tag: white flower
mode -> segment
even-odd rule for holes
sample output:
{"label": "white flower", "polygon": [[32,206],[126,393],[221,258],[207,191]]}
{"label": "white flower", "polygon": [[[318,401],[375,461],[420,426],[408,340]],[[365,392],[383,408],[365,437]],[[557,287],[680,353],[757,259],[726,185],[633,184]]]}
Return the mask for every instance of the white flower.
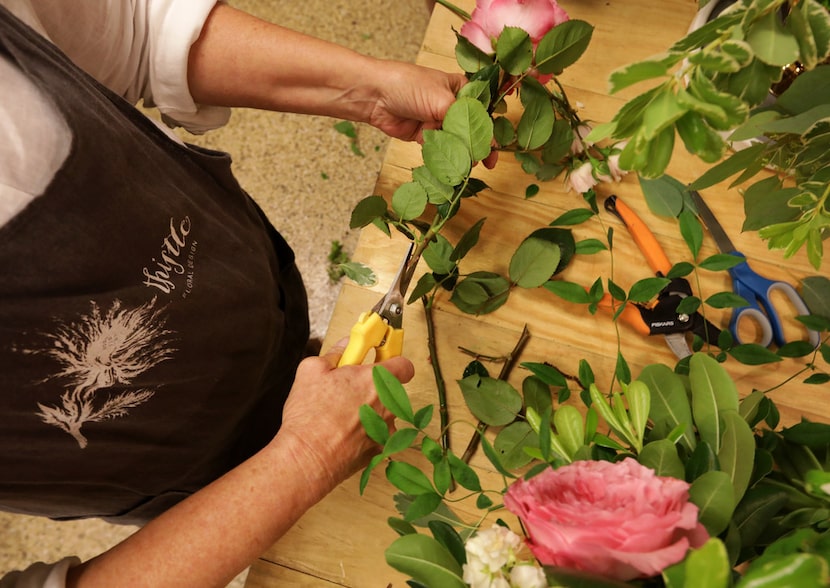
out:
{"label": "white flower", "polygon": [[627,170],[622,170],[619,166],[620,151],[625,147],[627,142],[621,142],[616,146],[619,150],[608,157],[607,161],[610,173],[615,181],[619,181],[622,177],[628,173]]}
{"label": "white flower", "polygon": [[543,570],[539,567],[531,563],[527,564],[520,564],[513,567],[510,573],[510,579],[511,585],[515,588],[546,588],[548,584]]}
{"label": "white flower", "polygon": [[503,577],[500,576],[493,578],[489,588],[511,588],[510,583]]}
{"label": "white flower", "polygon": [[582,193],[587,192],[597,184],[597,180],[593,174],[593,167],[590,161],[585,162],[577,168],[571,171],[568,177],[572,188],[577,192]]}
{"label": "white flower", "polygon": [[468,540],[465,546],[468,560],[474,559],[482,563],[492,572],[496,572],[515,559],[515,553],[522,543],[521,538],[509,529],[495,524],[492,528],[480,531],[473,537]]}
{"label": "white flower", "polygon": [[584,147],[589,147],[593,144],[590,142],[586,142],[585,139],[592,130],[590,126],[586,124],[580,124],[576,130],[576,135],[573,140],[570,149],[571,154],[575,155],[584,152]]}
{"label": "white flower", "polygon": [[470,558],[468,555],[468,562],[463,565],[463,581],[472,588],[490,588],[493,577],[486,565],[476,558]]}

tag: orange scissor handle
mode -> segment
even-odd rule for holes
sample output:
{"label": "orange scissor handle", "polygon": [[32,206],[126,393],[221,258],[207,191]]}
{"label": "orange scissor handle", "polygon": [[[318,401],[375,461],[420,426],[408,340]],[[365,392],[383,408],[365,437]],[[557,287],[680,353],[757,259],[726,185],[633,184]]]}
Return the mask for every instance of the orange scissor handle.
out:
{"label": "orange scissor handle", "polygon": [[387,324],[377,312],[363,312],[350,331],[349,341],[338,363],[338,367],[349,365],[358,365],[362,364],[370,349],[375,349],[375,361],[382,361],[389,358],[400,356],[402,352],[403,340],[403,329],[397,329]]}
{"label": "orange scissor handle", "polygon": [[[617,318],[619,320],[633,328],[635,331],[644,336],[649,336],[651,332],[649,325],[644,321],[642,316],[634,304],[629,302],[625,304],[624,308]],[[610,294],[606,293],[598,304],[598,308],[610,314],[615,314],[615,309],[614,302]],[[619,301],[618,304],[623,304]]]}
{"label": "orange scissor handle", "polygon": [[631,208],[616,196],[611,196],[606,202],[606,207],[621,218],[653,271],[657,274],[664,276],[668,274],[672,265],[662,248],[649,228]]}

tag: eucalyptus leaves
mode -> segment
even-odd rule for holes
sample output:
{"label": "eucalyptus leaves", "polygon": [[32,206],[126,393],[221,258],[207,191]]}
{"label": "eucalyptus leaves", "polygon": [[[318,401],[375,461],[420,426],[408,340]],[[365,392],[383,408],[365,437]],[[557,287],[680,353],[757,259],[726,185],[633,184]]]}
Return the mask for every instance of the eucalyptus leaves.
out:
{"label": "eucalyptus leaves", "polygon": [[[695,189],[702,189],[734,176],[733,187],[750,180],[768,166],[781,174],[757,181],[745,189],[746,230],[757,230],[771,248],[782,249],[787,258],[805,246],[811,264],[819,269],[823,254],[822,242],[830,226],[830,65],[821,65],[830,55],[830,12],[816,0],[739,0],[717,18],[692,31],[662,55],[630,65],[611,74],[612,93],[644,80],[663,79],[660,84],[629,101],[608,124],[597,127],[588,138],[594,140],[604,138],[629,139],[620,156],[620,166],[652,179],[663,175],[672,156],[677,135],[687,150],[715,167],[691,185]],[[798,63],[804,71],[778,99],[771,100],[770,89],[781,80],[785,67]],[[728,143],[750,141],[749,146],[721,161]]]}

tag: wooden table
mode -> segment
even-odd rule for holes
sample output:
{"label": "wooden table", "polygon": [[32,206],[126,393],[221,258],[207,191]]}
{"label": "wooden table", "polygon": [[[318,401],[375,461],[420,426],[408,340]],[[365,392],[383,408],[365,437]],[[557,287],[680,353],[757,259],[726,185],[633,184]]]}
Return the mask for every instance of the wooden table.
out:
{"label": "wooden table", "polygon": [[[531,335],[521,357],[521,361],[549,361],[567,374],[576,374],[580,358],[588,359],[600,383],[607,386],[613,373],[618,343],[614,325],[606,314],[589,315],[584,306],[567,303],[542,288],[512,292],[509,303],[493,314],[477,317],[463,314],[444,298],[435,305],[436,352],[448,383],[451,419],[464,422],[452,427],[452,446],[459,455],[469,439],[472,422],[455,381],[470,358],[458,349],[463,346],[485,355],[503,356],[513,348],[525,324]],[[395,515],[392,497],[396,492],[377,470],[363,497],[359,496],[357,477],[346,482],[308,513],[251,568],[246,586],[254,588],[293,586],[403,587],[405,578],[384,564],[384,550],[397,536],[386,524],[386,518]],[[698,0],[561,0],[571,17],[588,21],[596,27],[589,51],[560,78],[573,101],[579,101],[583,118],[599,122],[608,121],[625,101],[644,88],[631,88],[613,97],[607,94],[608,74],[615,68],[661,52],[683,36],[697,9]],[[560,179],[542,184],[540,193],[531,200],[525,199],[525,189],[534,179],[524,174],[511,156],[503,156],[494,170],[477,169],[476,174],[492,188],[464,203],[462,210],[443,234],[454,243],[478,218],[487,217],[479,244],[463,262],[462,271],[493,270],[506,275],[509,257],[523,238],[569,209],[584,206],[580,195],[568,191]],[[362,233],[353,259],[369,264],[378,274],[379,282],[372,290],[345,283],[333,315],[326,347],[347,333],[360,312],[370,307],[389,285],[408,244],[401,238],[389,238],[371,226]],[[704,195],[739,249],[745,252],[758,272],[796,283],[803,276],[816,274],[802,255],[786,261],[752,233],[741,234],[742,200],[737,192],[721,186],[707,190]],[[407,389],[416,408],[435,402],[435,384],[428,357],[426,325],[421,304],[413,304],[405,311],[405,354],[414,361],[418,373]],[[626,287],[651,273],[620,222],[602,210],[602,223],[594,221],[575,227],[576,239],[602,238],[608,225],[616,229],[614,281]],[[646,207],[636,177],[630,174],[622,183],[597,187],[601,199],[616,192],[649,224],[673,263],[690,257],[674,220],[655,217]],[[417,62],[448,71],[456,71],[453,26],[457,31],[462,21],[437,5]],[[788,424],[802,417],[830,422],[830,403],[826,403],[827,386],[793,386],[773,397]],[[411,179],[411,169],[421,163],[419,145],[392,141],[374,192],[389,198],[397,186]],[[635,376],[647,363],[662,362],[672,365],[676,359],[660,337],[643,338],[620,326],[621,346]],[[780,382],[799,365],[793,360],[755,368],[729,361],[728,367],[743,393]],[[588,285],[598,276],[609,277],[610,255],[581,256],[564,272],[563,279]],[[668,172],[682,181],[692,181],[707,167],[687,154],[679,144]],[[728,277],[723,273],[703,275],[702,289],[710,294],[729,289]],[[471,461],[486,482],[493,474],[480,454]],[[509,380],[518,387],[528,372],[515,368]],[[713,241],[706,237],[703,256],[715,253]],[[458,0],[458,5],[472,11],[473,0]],[[725,316],[709,315],[717,324],[725,324]]]}

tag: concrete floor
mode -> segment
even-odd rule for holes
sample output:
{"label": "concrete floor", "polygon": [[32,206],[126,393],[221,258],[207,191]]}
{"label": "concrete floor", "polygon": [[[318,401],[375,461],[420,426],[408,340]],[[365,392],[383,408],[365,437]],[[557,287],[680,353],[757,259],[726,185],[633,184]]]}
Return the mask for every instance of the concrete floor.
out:
{"label": "concrete floor", "polygon": [[[306,282],[310,303],[313,335],[323,337],[340,287],[330,281],[327,271],[327,259],[332,241],[340,241],[350,253],[358,236],[347,228],[353,204],[372,192],[387,144],[386,137],[369,126],[357,125],[358,145],[365,156],[354,155],[348,138],[334,130],[334,119],[237,109],[226,127],[200,137],[186,136],[187,141],[231,153],[238,181],[260,204],[294,249]],[[356,0],[231,0],[232,4],[273,22],[347,46],[369,55],[412,61],[417,54],[429,16],[424,0],[375,0],[369,3]],[[6,571],[24,568],[34,561],[54,561],[72,553],[85,560],[105,550],[135,531],[133,527],[119,527],[95,520],[60,523],[38,518],[0,513],[0,578]],[[244,584],[244,572],[230,585],[238,588]]]}

